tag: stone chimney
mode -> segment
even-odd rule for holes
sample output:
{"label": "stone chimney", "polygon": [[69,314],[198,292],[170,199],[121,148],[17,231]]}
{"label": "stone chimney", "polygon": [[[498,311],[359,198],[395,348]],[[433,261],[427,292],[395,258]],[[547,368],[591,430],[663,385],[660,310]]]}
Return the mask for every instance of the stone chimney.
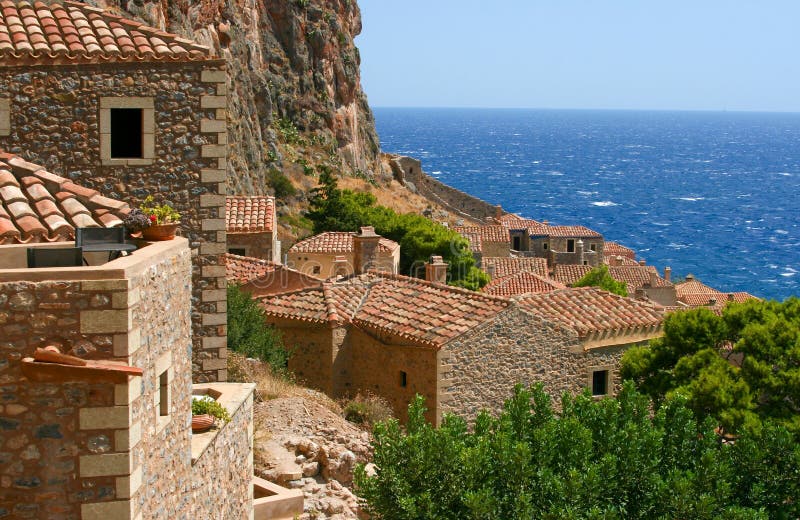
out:
{"label": "stone chimney", "polygon": [[709,300],[708,305],[711,306],[715,306],[717,303],[717,298],[715,297],[711,297]]}
{"label": "stone chimney", "polygon": [[668,282],[672,281],[671,280],[671,267],[667,266],[664,270],[664,279]]}
{"label": "stone chimney", "polygon": [[498,204],[498,205],[495,206],[495,219],[499,222],[503,215],[503,211],[502,206]]}
{"label": "stone chimney", "polygon": [[353,247],[354,269],[355,274],[362,274],[368,270],[376,267],[380,236],[375,233],[374,227],[370,226],[361,227],[360,232],[354,235],[353,242]]}
{"label": "stone chimney", "polygon": [[734,301],[735,297],[733,293],[728,293],[727,296],[727,300],[730,302]]}
{"label": "stone chimney", "polygon": [[496,270],[496,267],[494,263],[491,263],[487,265],[486,264],[485,271],[489,276],[492,279],[494,279]]}
{"label": "stone chimney", "polygon": [[643,259],[642,259],[638,261],[638,263],[640,266],[644,266],[646,265],[646,261]]}
{"label": "stone chimney", "polygon": [[691,274],[687,274],[685,278],[686,281],[691,281],[695,279],[694,275],[690,273]]}
{"label": "stone chimney", "polygon": [[435,282],[446,284],[447,282],[447,270],[448,264],[444,262],[442,256],[431,256],[429,263],[426,264],[426,281]]}
{"label": "stone chimney", "polygon": [[585,261],[584,248],[584,243],[583,241],[579,239],[576,244],[576,251],[578,258],[578,263],[579,265],[583,265]]}
{"label": "stone chimney", "polygon": [[333,277],[343,276],[347,276],[350,272],[350,268],[349,263],[346,256],[335,256],[333,263]]}
{"label": "stone chimney", "polygon": [[655,270],[650,271],[650,278],[649,282],[651,287],[656,287],[658,284],[658,274]]}

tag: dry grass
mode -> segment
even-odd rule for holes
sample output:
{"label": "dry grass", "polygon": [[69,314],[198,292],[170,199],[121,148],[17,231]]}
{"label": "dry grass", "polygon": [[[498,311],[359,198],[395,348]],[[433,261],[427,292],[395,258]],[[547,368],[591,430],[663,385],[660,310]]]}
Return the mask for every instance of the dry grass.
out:
{"label": "dry grass", "polygon": [[349,421],[359,425],[370,432],[377,422],[388,420],[394,416],[390,405],[384,398],[369,392],[365,394],[358,393],[351,399],[342,401],[341,404],[343,409],[344,417]]}
{"label": "dry grass", "polygon": [[228,361],[228,379],[232,382],[252,382],[256,383],[255,396],[256,402],[282,398],[298,397],[317,402],[339,415],[343,412],[341,407],[332,399],[321,393],[296,384],[289,376],[273,372],[269,365],[260,361],[248,358],[236,352],[229,352]]}

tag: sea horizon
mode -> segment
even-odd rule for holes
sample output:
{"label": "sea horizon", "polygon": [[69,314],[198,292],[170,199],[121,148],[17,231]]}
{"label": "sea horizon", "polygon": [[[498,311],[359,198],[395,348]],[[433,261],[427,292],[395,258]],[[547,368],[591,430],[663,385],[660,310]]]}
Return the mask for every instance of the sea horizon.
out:
{"label": "sea horizon", "polygon": [[662,271],[668,265],[677,279],[690,274],[724,292],[746,291],[761,297],[781,299],[798,294],[798,272],[800,268],[800,202],[793,195],[800,190],[800,112],[781,112],[606,109],[463,108],[459,107],[374,107],[382,151],[417,157],[428,174],[458,189],[526,217],[567,225],[585,225],[637,251],[639,256]]}

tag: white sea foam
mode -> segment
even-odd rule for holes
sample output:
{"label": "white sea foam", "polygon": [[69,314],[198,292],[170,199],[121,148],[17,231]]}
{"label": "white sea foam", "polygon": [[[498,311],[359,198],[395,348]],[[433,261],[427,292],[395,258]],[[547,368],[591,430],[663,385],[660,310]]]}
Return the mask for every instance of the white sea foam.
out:
{"label": "white sea foam", "polygon": [[705,197],[680,197],[675,200],[692,201],[690,202],[699,201],[705,200]]}
{"label": "white sea foam", "polygon": [[616,206],[620,205],[611,201],[595,201],[591,203],[591,205],[599,207],[610,207]]}

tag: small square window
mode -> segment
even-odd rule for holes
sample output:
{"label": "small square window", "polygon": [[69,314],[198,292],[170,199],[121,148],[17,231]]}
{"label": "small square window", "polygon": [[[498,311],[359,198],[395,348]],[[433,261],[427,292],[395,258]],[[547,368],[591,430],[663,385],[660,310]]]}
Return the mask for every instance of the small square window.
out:
{"label": "small square window", "polygon": [[608,395],[609,371],[607,370],[598,370],[592,372],[592,396],[601,396]]}
{"label": "small square window", "polygon": [[143,158],[143,110],[140,108],[111,108],[110,112],[111,132],[110,136],[111,142],[111,159]]}
{"label": "small square window", "polygon": [[400,374],[400,386],[403,387],[407,387],[407,374],[405,371],[401,371]]}
{"label": "small square window", "polygon": [[597,244],[593,243],[591,244],[590,245],[590,250],[596,252],[597,250]]}
{"label": "small square window", "polygon": [[568,239],[567,242],[567,252],[571,253],[575,252],[575,240],[573,239]]}
{"label": "small square window", "polygon": [[314,265],[312,268],[312,274],[320,274],[321,272],[321,266],[319,265]]}

